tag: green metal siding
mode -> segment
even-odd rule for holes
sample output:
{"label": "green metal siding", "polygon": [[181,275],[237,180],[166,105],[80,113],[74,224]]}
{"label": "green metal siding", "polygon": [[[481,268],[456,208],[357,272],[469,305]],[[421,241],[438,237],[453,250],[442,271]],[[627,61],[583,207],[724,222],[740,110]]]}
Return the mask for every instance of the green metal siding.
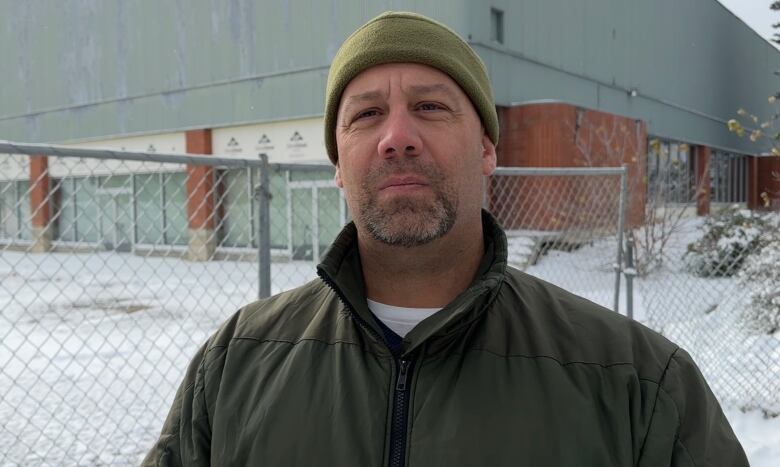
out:
{"label": "green metal siding", "polygon": [[[651,134],[743,152],[752,152],[758,149],[726,132],[725,123],[742,106],[764,114],[770,111],[765,99],[779,84],[771,72],[780,68],[780,53],[714,0],[595,0],[572,2],[566,0],[420,1],[280,1],[144,0],[135,2],[78,0],[51,2],[0,1],[0,103],[0,138],[24,141],[69,141],[316,116],[321,114],[328,65],[343,39],[364,21],[387,9],[418,11],[445,22],[469,40],[488,65],[500,105],[548,99],[562,101],[646,120]],[[504,10],[504,45],[490,42],[490,7]],[[637,89],[637,97],[628,97],[628,90]]]}
{"label": "green metal siding", "polygon": [[389,8],[415,10],[441,19],[454,27],[464,29],[466,22],[464,2],[397,1],[393,2],[234,1],[222,2],[205,0],[181,1],[96,2],[92,1],[24,2],[1,0],[0,14],[6,26],[0,29],[0,64],[4,81],[0,91],[0,138],[28,141],[64,141],[286,119],[321,115],[328,65],[343,39],[364,21]]}
{"label": "green metal siding", "polygon": [[[491,5],[504,11],[506,40],[503,45],[489,42],[489,7],[477,3],[471,4],[471,40],[488,65],[496,90],[496,101],[503,104],[527,102],[546,99],[558,100],[645,120],[650,134],[746,152],[758,150],[747,139],[740,140],[725,129],[726,120],[735,117],[738,108],[743,107],[767,116],[772,111],[766,100],[780,85],[771,72],[780,68],[780,53],[715,0],[593,0],[582,2],[524,0],[520,1],[497,0]],[[628,97],[632,88],[639,94],[635,97]]]}

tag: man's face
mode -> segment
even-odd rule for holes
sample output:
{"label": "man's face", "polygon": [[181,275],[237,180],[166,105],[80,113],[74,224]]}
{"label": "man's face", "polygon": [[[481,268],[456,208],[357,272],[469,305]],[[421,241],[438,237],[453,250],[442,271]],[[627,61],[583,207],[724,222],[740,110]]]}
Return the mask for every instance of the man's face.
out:
{"label": "man's face", "polygon": [[375,66],[357,75],[346,87],[341,99],[336,128],[336,142],[339,156],[335,183],[344,189],[347,201],[357,225],[377,240],[389,245],[411,247],[428,243],[447,234],[458,221],[467,218],[478,222],[481,203],[482,175],[491,175],[496,163],[495,147],[485,133],[478,115],[468,97],[448,75],[436,69],[424,65],[401,63]]}

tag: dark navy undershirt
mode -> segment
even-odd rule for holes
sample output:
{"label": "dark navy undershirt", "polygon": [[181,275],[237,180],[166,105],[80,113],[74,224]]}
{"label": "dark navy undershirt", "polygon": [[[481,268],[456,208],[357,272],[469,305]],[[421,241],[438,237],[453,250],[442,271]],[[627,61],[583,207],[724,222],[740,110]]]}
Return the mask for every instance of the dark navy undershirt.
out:
{"label": "dark navy undershirt", "polygon": [[372,313],[373,318],[378,325],[382,331],[385,342],[388,347],[393,355],[397,357],[401,354],[402,350],[402,346],[403,338],[396,333],[391,329],[380,319],[376,315]]}

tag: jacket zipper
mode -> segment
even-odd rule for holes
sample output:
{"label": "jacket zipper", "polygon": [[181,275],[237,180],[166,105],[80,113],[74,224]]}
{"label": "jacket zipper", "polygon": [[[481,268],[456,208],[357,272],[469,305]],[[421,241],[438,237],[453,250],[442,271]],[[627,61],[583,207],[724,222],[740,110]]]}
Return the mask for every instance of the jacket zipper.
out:
{"label": "jacket zipper", "polygon": [[[405,465],[408,417],[408,402],[410,391],[409,379],[414,361],[413,359],[403,359],[394,354],[394,360],[397,370],[397,376],[393,396],[393,404],[391,418],[391,423],[389,467],[401,467]],[[353,317],[367,332],[387,345],[384,337],[380,335],[356,313],[350,303],[331,279],[324,271],[318,270],[318,274],[328,287],[334,291]]]}
{"label": "jacket zipper", "polygon": [[405,465],[407,437],[408,415],[408,402],[410,391],[409,379],[413,364],[413,360],[407,359],[396,359],[396,365],[398,369],[398,373],[395,387],[392,414],[392,421],[390,441],[390,450],[389,467],[401,467]]}

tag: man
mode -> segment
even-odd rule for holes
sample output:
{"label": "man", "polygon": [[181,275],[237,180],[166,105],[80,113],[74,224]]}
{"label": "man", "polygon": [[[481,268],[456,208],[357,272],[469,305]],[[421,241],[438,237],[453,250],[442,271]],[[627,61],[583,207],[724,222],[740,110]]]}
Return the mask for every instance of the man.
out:
{"label": "man", "polygon": [[481,211],[482,179],[496,167],[497,118],[486,70],[472,49],[451,30],[420,15],[389,12],[370,21],[347,39],[333,61],[328,81],[325,115],[326,145],[354,220],[339,235],[318,268],[319,280],[248,306],[233,316],[197,353],[178,392],[159,441],[145,460],[147,464],[173,465],[370,466],[747,466],[747,461],[718,404],[689,355],[666,339],[634,322],[507,266],[506,238],[491,216]]}

